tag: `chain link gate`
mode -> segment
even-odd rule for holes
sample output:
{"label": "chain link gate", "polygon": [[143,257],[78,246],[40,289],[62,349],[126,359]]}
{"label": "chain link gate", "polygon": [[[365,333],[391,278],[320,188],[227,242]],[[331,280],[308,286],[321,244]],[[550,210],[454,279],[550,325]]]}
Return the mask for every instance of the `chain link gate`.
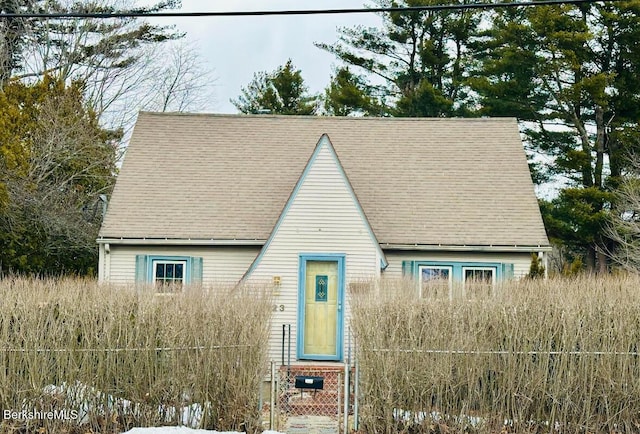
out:
{"label": "chain link gate", "polygon": [[[274,408],[270,410],[269,428],[289,434],[344,434],[353,404],[353,382],[345,378],[345,367],[341,364],[334,366],[307,366],[301,365],[276,367],[274,362],[272,366],[272,375],[270,387],[270,401]],[[320,378],[322,382],[321,388],[316,388]],[[345,391],[348,391],[348,400],[345,404]],[[315,385],[309,382],[316,381]],[[305,388],[305,379],[307,384]]]}
{"label": "chain link gate", "polygon": [[[281,412],[285,414],[286,419],[285,426],[288,434],[317,432],[339,434],[342,396],[342,373],[336,370],[320,370],[312,368],[300,367],[293,369],[283,367],[280,371],[281,383],[279,401]],[[294,386],[305,386],[305,381],[314,377],[323,379],[322,389],[314,389]]]}
{"label": "chain link gate", "polygon": [[291,363],[291,325],[282,325],[282,348],[280,365],[275,361],[271,361],[271,372],[269,384],[269,403],[261,407],[264,412],[269,411],[268,428],[291,434],[301,433],[320,434],[346,434],[357,426],[355,418],[358,406],[356,397],[357,387],[356,368],[351,365],[351,334],[349,330],[346,363],[331,363],[313,362]]}

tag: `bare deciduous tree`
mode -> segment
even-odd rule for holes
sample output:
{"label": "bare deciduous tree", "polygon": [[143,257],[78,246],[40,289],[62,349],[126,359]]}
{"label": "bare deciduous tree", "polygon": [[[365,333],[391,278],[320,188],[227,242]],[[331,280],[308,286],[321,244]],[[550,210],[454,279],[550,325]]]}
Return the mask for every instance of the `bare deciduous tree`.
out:
{"label": "bare deciduous tree", "polygon": [[214,100],[212,87],[215,82],[212,70],[207,68],[204,61],[195,47],[183,41],[177,41],[165,46],[167,50],[162,59],[155,59],[159,65],[153,84],[154,91],[150,93],[151,99],[144,109],[165,112],[170,111],[177,112],[202,110],[212,106]]}
{"label": "bare deciduous tree", "polygon": [[[18,19],[0,19],[0,86],[10,78],[11,74],[21,63],[23,59],[23,51],[25,40],[23,36],[32,32],[31,23],[25,19],[22,18]],[[0,0],[0,13],[15,13],[24,12],[33,6],[33,1],[13,0]]]}
{"label": "bare deciduous tree", "polygon": [[605,234],[611,241],[611,246],[604,248],[611,260],[626,270],[638,273],[640,272],[640,156],[635,155],[630,158],[630,169],[624,176],[615,194],[616,198],[616,209],[611,214],[610,220],[605,228]]}
{"label": "bare deciduous tree", "polygon": [[[170,111],[195,111],[211,107],[213,74],[194,47],[183,41],[184,34],[176,31],[172,26],[158,26],[137,18],[100,19],[96,18],[65,18],[40,20],[24,19],[0,20],[0,84],[11,78],[29,81],[48,75],[68,82],[72,81],[83,82],[85,97],[104,125],[110,128],[130,127],[139,110]],[[0,12],[63,12],[71,10],[78,12],[112,12],[132,10],[157,11],[177,7],[177,0],[157,0],[150,6],[139,6],[140,0],[0,0]]]}
{"label": "bare deciduous tree", "polygon": [[[70,272],[87,273],[96,260],[95,240],[101,220],[99,196],[109,192],[113,184],[115,173],[116,145],[119,134],[100,127],[96,116],[86,105],[82,96],[82,87],[76,84],[67,87],[62,81],[47,80],[30,86],[15,82],[9,84],[26,97],[5,102],[7,111],[23,111],[25,115],[16,128],[11,130],[26,150],[20,164],[13,169],[6,168],[1,174],[9,199],[0,212],[0,260],[5,268],[17,272],[57,273]],[[26,134],[20,126],[27,124]],[[8,125],[12,119],[5,116]]]}

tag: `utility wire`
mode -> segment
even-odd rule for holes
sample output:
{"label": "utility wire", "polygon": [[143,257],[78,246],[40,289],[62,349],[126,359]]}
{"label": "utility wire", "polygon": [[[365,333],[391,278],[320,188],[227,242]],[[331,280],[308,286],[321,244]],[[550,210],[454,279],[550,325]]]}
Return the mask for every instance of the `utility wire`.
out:
{"label": "utility wire", "polygon": [[352,8],[342,9],[283,10],[263,11],[191,12],[157,12],[133,11],[109,13],[73,12],[49,13],[0,13],[0,18],[40,18],[44,19],[83,18],[94,18],[107,19],[111,18],[166,17],[230,17],[263,16],[312,15],[328,15],[391,12],[401,13],[408,12],[479,9],[495,9],[515,7],[526,7],[548,5],[579,4],[587,4],[599,2],[613,2],[622,0],[541,0],[539,1],[529,1],[498,3],[482,3],[460,4],[432,5],[405,7]]}
{"label": "utility wire", "polygon": [[110,353],[133,352],[164,352],[187,351],[193,351],[216,350],[233,348],[234,349],[253,346],[248,344],[244,345],[213,346],[207,347],[203,346],[185,347],[161,347],[155,348],[151,347],[111,348],[0,348],[0,353],[85,353],[89,352],[91,353],[106,352]]}

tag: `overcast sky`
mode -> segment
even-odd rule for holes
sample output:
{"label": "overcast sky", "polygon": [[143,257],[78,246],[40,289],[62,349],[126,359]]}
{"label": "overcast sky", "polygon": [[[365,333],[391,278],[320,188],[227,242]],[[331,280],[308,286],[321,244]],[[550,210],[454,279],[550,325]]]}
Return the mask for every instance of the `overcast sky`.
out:
{"label": "overcast sky", "polygon": [[[229,102],[229,98],[237,98],[241,91],[251,80],[256,71],[272,71],[291,58],[297,68],[301,69],[304,78],[312,93],[321,92],[328,84],[332,68],[340,64],[334,56],[313,46],[314,42],[335,43],[338,38],[337,27],[351,27],[356,25],[381,26],[381,19],[377,14],[357,14],[297,16],[175,18],[170,21],[187,34],[187,40],[195,45],[206,64],[213,70],[216,81],[212,83],[215,100],[205,108],[207,112],[224,113],[237,113],[237,109]],[[358,8],[370,3],[366,0],[182,0],[182,11],[250,11],[304,9]],[[539,195],[550,197],[555,190],[547,187],[535,186]]]}
{"label": "overcast sky", "polygon": [[[221,113],[237,113],[236,109],[228,100],[239,95],[242,87],[250,82],[255,72],[274,70],[291,58],[295,66],[302,70],[302,74],[312,93],[320,92],[327,86],[333,66],[340,64],[334,56],[313,46],[314,42],[334,43],[338,37],[337,27],[354,25],[376,26],[381,22],[377,14],[360,14],[293,16],[174,18],[170,21],[187,34],[187,40],[194,43],[207,65],[214,71],[213,75],[216,79],[214,86],[215,101],[206,110]],[[355,8],[364,6],[365,0],[214,0],[182,0],[182,11],[241,11],[307,9]]]}

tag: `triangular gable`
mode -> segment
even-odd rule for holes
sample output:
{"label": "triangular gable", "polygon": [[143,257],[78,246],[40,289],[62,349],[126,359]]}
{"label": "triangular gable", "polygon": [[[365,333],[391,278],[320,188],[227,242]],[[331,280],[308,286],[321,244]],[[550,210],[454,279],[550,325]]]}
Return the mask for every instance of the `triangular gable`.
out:
{"label": "triangular gable", "polygon": [[378,254],[381,259],[380,268],[385,269],[388,263],[366,215],[345,172],[337,154],[327,134],[322,135],[287,201],[269,237],[260,252],[247,271],[240,281],[242,281],[248,278],[258,265],[274,239],[289,210],[296,199],[300,189],[314,165],[319,154],[324,148],[328,149],[341,176],[345,186],[349,192],[356,208],[368,232],[371,242],[375,245]]}

